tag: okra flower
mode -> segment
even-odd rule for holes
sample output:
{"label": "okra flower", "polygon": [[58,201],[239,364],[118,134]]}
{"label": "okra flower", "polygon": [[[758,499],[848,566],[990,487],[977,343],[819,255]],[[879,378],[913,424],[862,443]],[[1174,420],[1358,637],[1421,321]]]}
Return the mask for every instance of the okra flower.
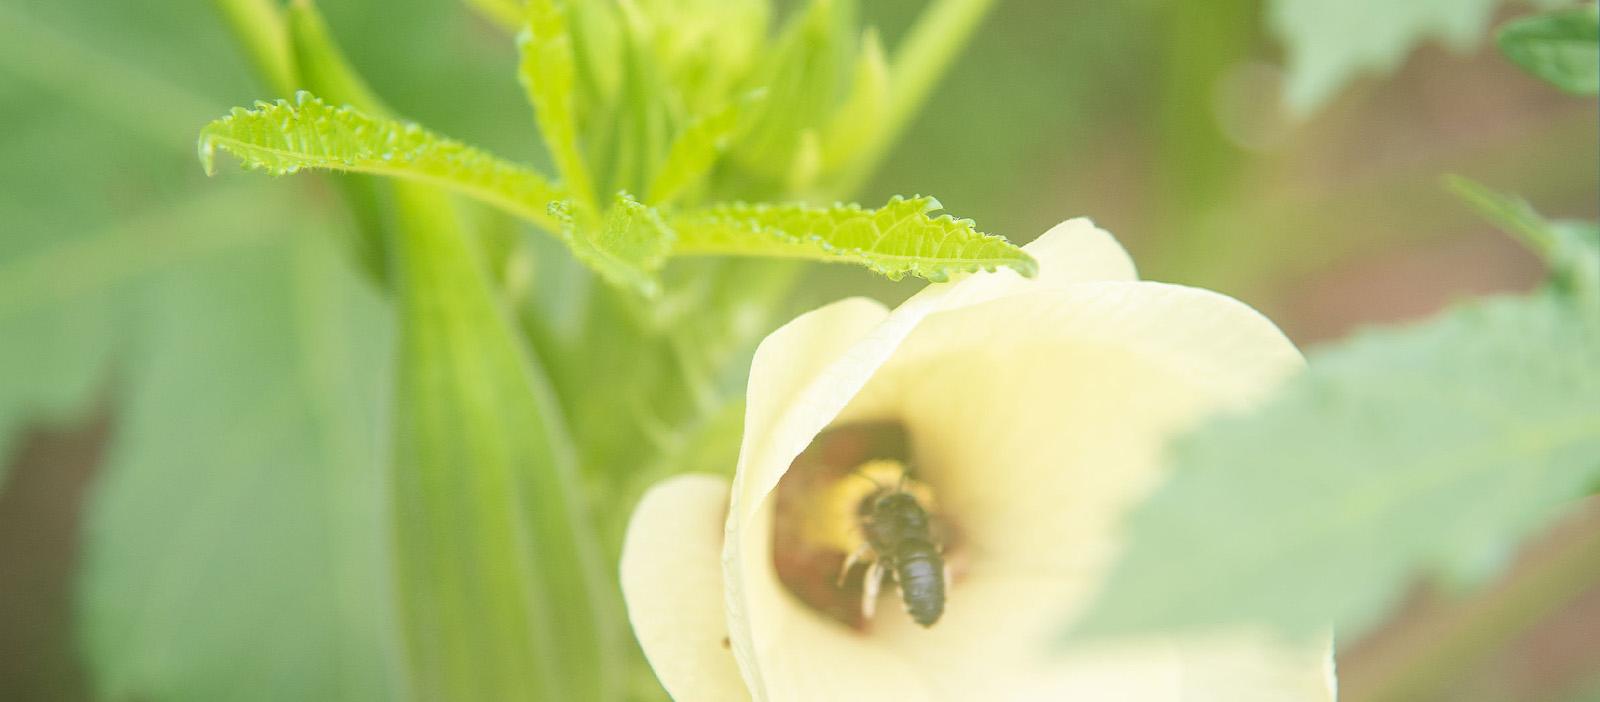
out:
{"label": "okra flower", "polygon": [[[842,301],[801,316],[765,339],[752,362],[744,438],[734,480],[696,474],[667,480],[645,495],[630,524],[621,565],[622,583],[635,633],[663,685],[680,702],[735,700],[1332,700],[1334,687],[1328,642],[1303,647],[1245,630],[1061,646],[1059,635],[1091,602],[1119,550],[1119,519],[1161,479],[1164,440],[1208,413],[1248,406],[1303,363],[1295,348],[1270,321],[1238,301],[1206,290],[1137,280],[1132,262],[1111,236],[1081,218],[1059,225],[1026,248],[1041,265],[1036,280],[999,270],[929,287],[893,311],[861,298]],[[903,426],[910,470],[942,529],[943,560],[950,565],[943,617],[926,629],[902,613],[894,583],[886,579],[874,619],[845,616],[805,583],[833,585],[848,546],[783,521],[838,519],[843,534],[865,507],[829,505],[837,489],[804,489],[784,498],[789,484],[842,484],[860,473],[819,452],[819,434],[849,426]],[[866,476],[861,495],[885,489]],[[810,499],[819,504],[796,510],[791,502]]]}

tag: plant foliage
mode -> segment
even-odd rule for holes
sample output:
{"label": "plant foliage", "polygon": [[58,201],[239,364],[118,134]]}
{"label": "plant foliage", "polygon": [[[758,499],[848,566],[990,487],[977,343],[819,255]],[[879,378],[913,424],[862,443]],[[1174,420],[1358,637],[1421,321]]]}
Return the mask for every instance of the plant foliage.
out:
{"label": "plant foliage", "polygon": [[305,169],[344,171],[395,177],[447,188],[490,202],[537,223],[548,223],[547,204],[562,197],[561,192],[532,170],[496,158],[476,149],[432,133],[415,124],[374,118],[352,107],[333,107],[304,91],[292,101],[258,102],[253,109],[235,108],[229,116],[216,120],[202,129],[199,146],[201,160],[208,173],[214,171],[215,151],[220,148],[239,157],[245,167],[277,175],[290,175]]}
{"label": "plant foliage", "polygon": [[1365,72],[1386,72],[1394,70],[1418,44],[1435,39],[1456,50],[1467,49],[1482,38],[1499,0],[1408,0],[1400,3],[1387,0],[1273,0],[1269,5],[1269,21],[1272,31],[1284,42],[1287,52],[1286,100],[1290,108],[1304,115],[1324,103],[1349,81]]}
{"label": "plant foliage", "polygon": [[1081,636],[1132,633],[1156,629],[1266,623],[1298,636],[1311,636],[1332,623],[1343,636],[1354,637],[1394,605],[1418,572],[1470,582],[1495,571],[1520,540],[1549,523],[1562,505],[1581,496],[1600,474],[1600,324],[1578,322],[1570,299],[1544,294],[1474,304],[1414,329],[1371,333],[1312,359],[1310,371],[1290,383],[1275,401],[1245,416],[1222,418],[1173,447],[1171,479],[1130,519],[1128,541],[1133,545],[1076,631]]}
{"label": "plant foliage", "polygon": [[1497,41],[1502,52],[1512,61],[1530,73],[1567,92],[1578,95],[1592,95],[1600,93],[1600,6],[1592,4],[1585,7],[1565,9],[1523,18],[1509,23],[1498,32]]}
{"label": "plant foliage", "polygon": [[895,280],[909,274],[935,281],[947,280],[955,273],[1009,267],[1025,275],[1034,275],[1037,265],[1031,257],[1001,239],[978,231],[972,221],[930,215],[942,207],[930,197],[894,198],[876,211],[849,204],[826,207],[799,205],[733,204],[686,212],[672,219],[680,233],[679,253],[770,256],[854,262]]}
{"label": "plant foliage", "polygon": [[1412,328],[1371,332],[1311,358],[1309,370],[1286,384],[1273,401],[1247,414],[1219,418],[1174,444],[1170,480],[1134,513],[1127,526],[1130,546],[1074,635],[1124,635],[1162,629],[1267,624],[1295,636],[1312,636],[1331,624],[1345,638],[1358,635],[1392,607],[1418,573],[1469,584],[1495,572],[1519,542],[1550,522],[1600,478],[1600,304],[1594,275],[1600,251],[1593,227],[1567,228],[1547,223],[1523,203],[1459,179],[1454,187],[1551,262],[1553,286],[1534,294],[1474,302]]}

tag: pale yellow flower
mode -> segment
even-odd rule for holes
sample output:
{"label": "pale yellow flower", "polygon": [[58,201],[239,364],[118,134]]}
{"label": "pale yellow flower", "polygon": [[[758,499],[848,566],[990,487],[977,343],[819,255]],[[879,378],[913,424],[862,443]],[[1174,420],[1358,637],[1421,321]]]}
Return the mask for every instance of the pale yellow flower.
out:
{"label": "pale yellow flower", "polygon": [[[1090,603],[1119,550],[1119,519],[1161,479],[1163,441],[1210,412],[1248,406],[1303,363],[1294,347],[1271,322],[1242,303],[1210,291],[1138,280],[1128,256],[1111,236],[1080,219],[1061,224],[1025,248],[1040,262],[1040,276],[1030,281],[1004,270],[929,287],[893,311],[861,298],[841,301],[797,318],[765,339],[752,362],[743,444],[733,484],[704,474],[676,477],[651,489],[633,515],[622,560],[622,582],[635,632],[662,683],[678,702],[898,700],[1331,700],[1334,696],[1329,645],[1291,646],[1250,631],[1123,640],[1061,648],[1059,635]],[[925,630],[904,616],[891,584],[869,629],[851,628],[804,604],[779,581],[773,561],[774,491],[797,457],[828,427],[886,419],[906,427],[920,480],[936,493],[940,512],[961,530],[943,619]]]}

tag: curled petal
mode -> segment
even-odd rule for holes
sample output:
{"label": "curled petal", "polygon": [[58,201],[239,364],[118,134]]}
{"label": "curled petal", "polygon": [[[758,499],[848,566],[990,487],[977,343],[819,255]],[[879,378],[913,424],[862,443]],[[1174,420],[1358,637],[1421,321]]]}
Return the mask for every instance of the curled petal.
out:
{"label": "curled petal", "polygon": [[672,478],[650,489],[636,508],[626,534],[620,569],[621,583],[633,629],[652,667],[672,697],[683,702],[743,702],[751,699],[731,651],[727,636],[720,557],[729,490],[727,481],[713,476],[692,474]]}

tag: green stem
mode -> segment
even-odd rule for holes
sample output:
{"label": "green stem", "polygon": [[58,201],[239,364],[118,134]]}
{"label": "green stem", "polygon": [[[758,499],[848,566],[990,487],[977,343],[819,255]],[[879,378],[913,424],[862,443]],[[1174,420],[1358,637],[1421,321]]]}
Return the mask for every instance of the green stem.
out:
{"label": "green stem", "polygon": [[212,0],[244,47],[245,51],[260,75],[265,77],[271,89],[282,95],[289,95],[295,88],[295,71],[283,12],[276,0]]}
{"label": "green stem", "polygon": [[616,665],[614,587],[601,574],[597,548],[576,483],[575,455],[550,388],[499,303],[474,239],[461,230],[448,197],[422,186],[399,184],[395,188],[401,211],[391,267],[401,332],[390,498],[398,614],[404,634],[409,687],[416,700],[604,700],[612,698]]}
{"label": "green stem", "polygon": [[937,0],[916,21],[895,51],[890,63],[890,105],[878,137],[869,144],[853,169],[841,179],[837,190],[845,196],[858,190],[862,181],[872,173],[920,110],[958,53],[962,49],[995,4],[995,0]]}

